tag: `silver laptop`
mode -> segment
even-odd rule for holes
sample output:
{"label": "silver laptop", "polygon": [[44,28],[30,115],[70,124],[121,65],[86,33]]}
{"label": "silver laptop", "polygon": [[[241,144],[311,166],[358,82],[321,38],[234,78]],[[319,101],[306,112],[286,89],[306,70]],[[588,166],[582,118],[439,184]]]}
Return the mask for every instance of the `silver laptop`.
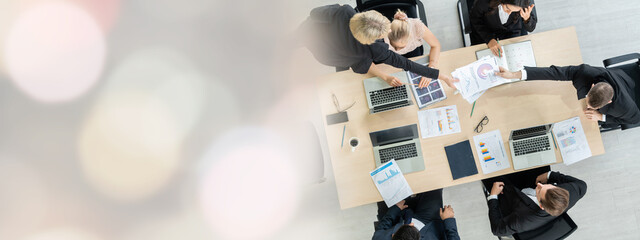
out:
{"label": "silver laptop", "polygon": [[377,77],[365,79],[364,84],[365,93],[368,104],[370,110],[370,114],[382,112],[412,105],[413,103],[410,97],[409,88],[407,87],[406,72],[402,71],[396,73],[390,74],[406,84],[398,87],[393,87],[389,85],[383,80]]}
{"label": "silver laptop", "polygon": [[369,133],[373,146],[376,168],[385,163],[393,159],[395,159],[403,174],[424,170],[425,168],[423,157],[421,150],[417,126],[416,124]]}
{"label": "silver laptop", "polygon": [[509,142],[514,168],[516,170],[537,166],[551,164],[556,162],[556,157],[551,130],[551,124],[538,126],[511,131]]}

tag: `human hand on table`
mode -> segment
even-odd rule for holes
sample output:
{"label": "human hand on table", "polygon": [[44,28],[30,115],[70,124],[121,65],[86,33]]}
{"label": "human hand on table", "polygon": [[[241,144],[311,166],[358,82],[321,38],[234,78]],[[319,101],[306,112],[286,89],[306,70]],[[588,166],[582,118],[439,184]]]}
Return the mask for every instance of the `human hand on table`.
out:
{"label": "human hand on table", "polygon": [[397,78],[393,76],[389,75],[386,76],[382,79],[390,85],[393,86],[400,86],[404,84]]}
{"label": "human hand on table", "polygon": [[521,71],[515,72],[511,72],[504,68],[503,67],[499,67],[499,71],[495,72],[495,75],[507,79],[521,79],[522,77],[522,73]]}
{"label": "human hand on table", "polygon": [[451,75],[440,73],[438,77],[438,79],[442,80],[443,81],[450,87],[454,89],[457,89],[454,84],[454,82],[459,82],[459,79],[453,78]]}
{"label": "human hand on table", "polygon": [[431,80],[430,78],[422,77],[421,76],[421,80],[418,86],[418,88],[422,88],[426,87],[430,84]]}
{"label": "human hand on table", "polygon": [[498,43],[496,39],[492,39],[487,45],[488,45],[488,47],[495,56],[502,57],[501,48],[500,44]]}
{"label": "human hand on table", "polygon": [[592,121],[602,121],[603,119],[603,114],[598,111],[599,110],[589,108],[583,112],[585,113],[585,114],[587,118],[588,119]]}

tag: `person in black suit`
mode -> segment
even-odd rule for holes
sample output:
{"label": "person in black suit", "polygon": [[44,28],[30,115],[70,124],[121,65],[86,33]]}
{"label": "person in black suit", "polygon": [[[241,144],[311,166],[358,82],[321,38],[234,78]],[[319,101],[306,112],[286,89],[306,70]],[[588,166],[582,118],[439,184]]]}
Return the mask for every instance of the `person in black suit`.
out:
{"label": "person in black suit", "polygon": [[[377,217],[379,221],[375,229],[373,240],[443,240],[459,240],[453,208],[450,206],[443,206],[442,193],[442,189],[418,194],[414,197],[410,197],[407,201],[403,200],[388,209],[383,201],[378,203],[378,213]],[[421,230],[416,228],[421,226]]]}
{"label": "person in black suit", "polygon": [[578,66],[572,66],[560,67],[554,66],[548,67],[526,67],[522,70],[517,72],[509,72],[503,68],[500,68],[500,72],[495,74],[499,76],[510,79],[535,80],[555,80],[566,81],[571,80],[577,91],[578,100],[586,97],[587,109],[584,111],[588,119],[609,124],[636,124],[640,123],[640,110],[634,101],[636,97],[634,91],[635,84],[634,80],[623,71],[619,69],[607,69],[583,64]]}
{"label": "person in black suit", "polygon": [[551,221],[574,206],[587,192],[587,184],[582,180],[556,172],[547,171],[537,175],[541,169],[550,170],[549,166],[485,180],[482,181],[487,189],[491,189],[488,199],[489,217],[492,233],[497,236],[507,236],[536,229]]}
{"label": "person in black suit", "polygon": [[323,64],[335,67],[340,70],[351,68],[354,72],[362,74],[370,73],[384,80],[391,86],[399,86],[403,83],[398,79],[379,70],[376,63],[384,63],[424,76],[420,83],[420,88],[428,85],[431,79],[437,79],[444,80],[449,87],[456,88],[453,84],[454,79],[449,75],[438,70],[421,65],[393,52],[383,40],[390,32],[390,21],[381,14],[375,11],[369,11],[358,13],[350,6],[334,4],[313,9],[308,18],[298,29],[296,33],[300,43],[310,50],[316,59]]}
{"label": "person in black suit", "polygon": [[470,13],[470,21],[472,29],[471,38],[472,45],[486,43],[495,56],[502,56],[499,41],[501,39],[506,39],[519,36],[524,35],[528,32],[534,31],[537,21],[537,16],[532,12],[534,5],[528,0],[476,0],[474,5]]}

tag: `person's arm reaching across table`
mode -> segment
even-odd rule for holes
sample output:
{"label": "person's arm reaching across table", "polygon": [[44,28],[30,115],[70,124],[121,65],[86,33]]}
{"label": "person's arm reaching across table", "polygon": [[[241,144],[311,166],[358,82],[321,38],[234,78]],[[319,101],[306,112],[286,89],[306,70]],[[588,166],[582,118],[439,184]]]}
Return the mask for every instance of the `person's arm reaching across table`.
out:
{"label": "person's arm reaching across table", "polygon": [[[455,85],[452,83],[459,81],[458,79],[455,79],[448,74],[442,73],[437,69],[430,68],[417,63],[408,59],[389,50],[386,44],[382,43],[373,43],[377,46],[372,46],[373,56],[375,62],[381,62],[395,67],[400,68],[406,71],[410,71],[417,74],[430,79],[438,79],[442,80],[450,87],[455,89]],[[426,85],[421,82],[420,86]]]}

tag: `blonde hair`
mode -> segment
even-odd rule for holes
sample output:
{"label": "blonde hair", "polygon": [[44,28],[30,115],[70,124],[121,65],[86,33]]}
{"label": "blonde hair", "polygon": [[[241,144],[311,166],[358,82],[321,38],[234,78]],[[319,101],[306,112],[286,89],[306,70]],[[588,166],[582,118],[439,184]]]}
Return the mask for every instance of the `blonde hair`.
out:
{"label": "blonde hair", "polygon": [[389,33],[390,29],[390,21],[384,16],[378,12],[373,10],[355,14],[350,20],[349,27],[355,39],[361,43],[367,45],[374,43],[378,39],[383,38]]}
{"label": "blonde hair", "polygon": [[[409,36],[409,25],[407,20],[405,16],[405,19],[394,18],[394,19],[391,23],[390,27],[391,31],[388,36],[389,41],[391,42],[395,42],[400,41]],[[403,11],[399,10],[397,10],[396,16],[401,15],[407,16],[406,15]]]}

